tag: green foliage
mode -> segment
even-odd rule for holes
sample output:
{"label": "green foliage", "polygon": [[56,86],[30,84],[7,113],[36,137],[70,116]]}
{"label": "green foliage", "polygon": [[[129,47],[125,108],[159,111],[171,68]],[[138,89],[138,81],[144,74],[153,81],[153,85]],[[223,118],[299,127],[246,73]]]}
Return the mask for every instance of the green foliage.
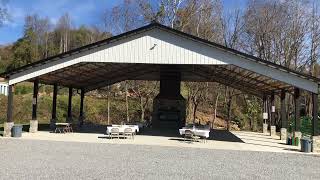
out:
{"label": "green foliage", "polygon": [[262,127],[262,123],[261,118],[262,120],[261,113],[262,115],[261,108],[261,102],[257,99],[259,98],[252,97],[250,98],[246,98],[246,105],[243,110],[239,109],[235,112],[236,116],[234,118],[237,123],[238,125],[239,123],[240,128],[245,129],[256,131],[258,131],[260,126],[261,127]]}
{"label": "green foliage", "polygon": [[12,49],[13,53],[13,60],[11,64],[9,65],[8,70],[14,69],[30,63],[34,61],[39,59],[37,52],[37,50],[38,46],[34,44],[35,38],[36,40],[36,35],[34,31],[30,28],[25,30],[24,37],[20,39],[15,43],[14,44]]}
{"label": "green foliage", "polygon": [[303,136],[311,136],[312,134],[312,119],[311,117],[303,116],[305,117],[301,117],[301,128],[300,130]]}
{"label": "green foliage", "polygon": [[[311,136],[312,134],[312,118],[307,116],[304,116],[300,118],[301,124],[300,130],[303,136]],[[295,120],[293,116],[290,120],[289,126],[288,128],[288,132],[293,133],[295,129]]]}
{"label": "green foliage", "polygon": [[19,85],[15,86],[15,92],[14,90],[15,95],[19,95],[17,94],[21,95],[28,94],[33,92],[33,87],[29,85],[27,85],[21,84],[23,85]]}

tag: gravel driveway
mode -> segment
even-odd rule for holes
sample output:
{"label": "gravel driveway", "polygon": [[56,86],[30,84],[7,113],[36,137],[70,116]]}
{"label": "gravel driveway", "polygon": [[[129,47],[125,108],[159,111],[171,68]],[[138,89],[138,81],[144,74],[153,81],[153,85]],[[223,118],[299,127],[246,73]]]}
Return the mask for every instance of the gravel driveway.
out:
{"label": "gravel driveway", "polygon": [[165,147],[157,146],[107,144],[42,141],[32,140],[4,139],[0,138],[0,149],[1,159],[0,178],[3,179],[291,179],[320,179],[320,157],[310,155],[282,153],[255,152],[237,151],[213,150],[191,148]]}

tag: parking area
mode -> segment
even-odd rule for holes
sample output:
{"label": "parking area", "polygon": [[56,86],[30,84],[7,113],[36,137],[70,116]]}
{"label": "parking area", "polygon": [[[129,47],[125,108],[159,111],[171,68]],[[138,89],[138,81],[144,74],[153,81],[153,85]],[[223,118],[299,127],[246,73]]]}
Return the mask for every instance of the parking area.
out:
{"label": "parking area", "polygon": [[[88,143],[90,138],[95,136],[87,135],[87,140],[83,139],[75,142],[76,137],[81,139],[81,135],[75,133],[66,135],[61,134],[61,141],[44,140],[44,134],[42,139],[25,135],[22,139],[6,138],[0,138],[0,152],[2,155],[2,168],[0,168],[1,179],[318,179],[320,175],[320,156],[291,153],[261,152],[256,151],[216,149],[222,144],[215,142],[209,142],[206,145],[200,144],[175,143],[180,145],[174,147],[172,142],[170,146],[150,145],[141,145],[143,140],[148,140],[147,137],[137,137],[134,142],[124,140],[111,142],[110,140],[98,138],[95,142]],[[47,138],[51,138],[59,136],[59,134],[47,134]],[[196,145],[202,148],[186,148],[181,146],[186,146],[192,147]],[[153,141],[160,141],[161,137],[153,138]],[[204,148],[204,146],[212,146],[212,149]],[[243,148],[240,144],[238,148]],[[225,148],[231,149],[231,146]]]}

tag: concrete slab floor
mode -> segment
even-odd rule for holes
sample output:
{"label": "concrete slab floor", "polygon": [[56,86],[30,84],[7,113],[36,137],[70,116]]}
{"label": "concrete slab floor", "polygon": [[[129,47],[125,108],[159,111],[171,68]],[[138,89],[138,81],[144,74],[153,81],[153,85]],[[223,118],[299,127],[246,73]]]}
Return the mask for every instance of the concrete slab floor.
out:
{"label": "concrete slab floor", "polygon": [[[286,145],[284,140],[282,140],[278,137],[272,137],[261,133],[241,131],[232,131],[231,133],[235,136],[241,140],[237,142],[223,141],[225,140],[217,138],[218,140],[212,139],[214,140],[209,140],[205,143],[199,142],[194,142],[184,141],[182,137],[172,136],[141,135],[136,135],[134,139],[108,139],[107,135],[95,133],[65,133],[67,134],[52,133],[44,131],[40,131],[37,133],[23,133],[22,138],[16,138],[22,140],[43,140],[52,141],[75,142],[100,143],[121,144],[149,145],[161,146],[182,147],[196,148],[215,149],[235,150],[250,151],[274,152],[295,153],[303,153],[299,151],[300,147]],[[218,132],[214,132],[212,137],[219,136]],[[316,153],[308,153],[313,155]]]}

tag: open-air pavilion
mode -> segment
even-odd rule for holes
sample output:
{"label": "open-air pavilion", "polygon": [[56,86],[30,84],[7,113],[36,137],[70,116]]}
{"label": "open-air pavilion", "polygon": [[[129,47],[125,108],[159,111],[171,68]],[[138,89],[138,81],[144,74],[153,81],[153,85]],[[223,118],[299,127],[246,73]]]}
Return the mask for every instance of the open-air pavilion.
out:
{"label": "open-air pavilion", "polygon": [[[66,52],[1,74],[9,83],[7,117],[4,127],[4,136],[10,136],[10,130],[14,124],[13,115],[13,86],[18,83],[26,81],[33,82],[34,86],[32,119],[30,123],[30,132],[36,132],[38,124],[37,119],[37,100],[39,83],[54,86],[51,124],[56,122],[56,105],[58,86],[69,87],[69,95],[68,117],[71,118],[72,93],[73,89],[81,90],[81,101],[79,119],[79,125],[83,125],[83,104],[86,92],[101,88],[126,80],[147,80],[160,81],[160,93],[154,100],[152,121],[154,128],[177,128],[185,125],[185,101],[180,92],[180,81],[217,82],[259,97],[263,99],[265,104],[268,98],[272,106],[276,95],[281,97],[281,138],[286,138],[286,131],[288,124],[285,102],[286,93],[292,94],[294,98],[295,116],[295,136],[301,136],[300,129],[300,96],[302,90],[312,94],[313,109],[312,131],[315,143],[319,141],[318,110],[318,86],[320,79],[287,68],[279,65],[205,40],[167,27],[156,23],[152,23],[141,28]],[[272,111],[269,117],[271,133],[275,133],[275,118]],[[268,111],[265,105],[264,112]]]}

